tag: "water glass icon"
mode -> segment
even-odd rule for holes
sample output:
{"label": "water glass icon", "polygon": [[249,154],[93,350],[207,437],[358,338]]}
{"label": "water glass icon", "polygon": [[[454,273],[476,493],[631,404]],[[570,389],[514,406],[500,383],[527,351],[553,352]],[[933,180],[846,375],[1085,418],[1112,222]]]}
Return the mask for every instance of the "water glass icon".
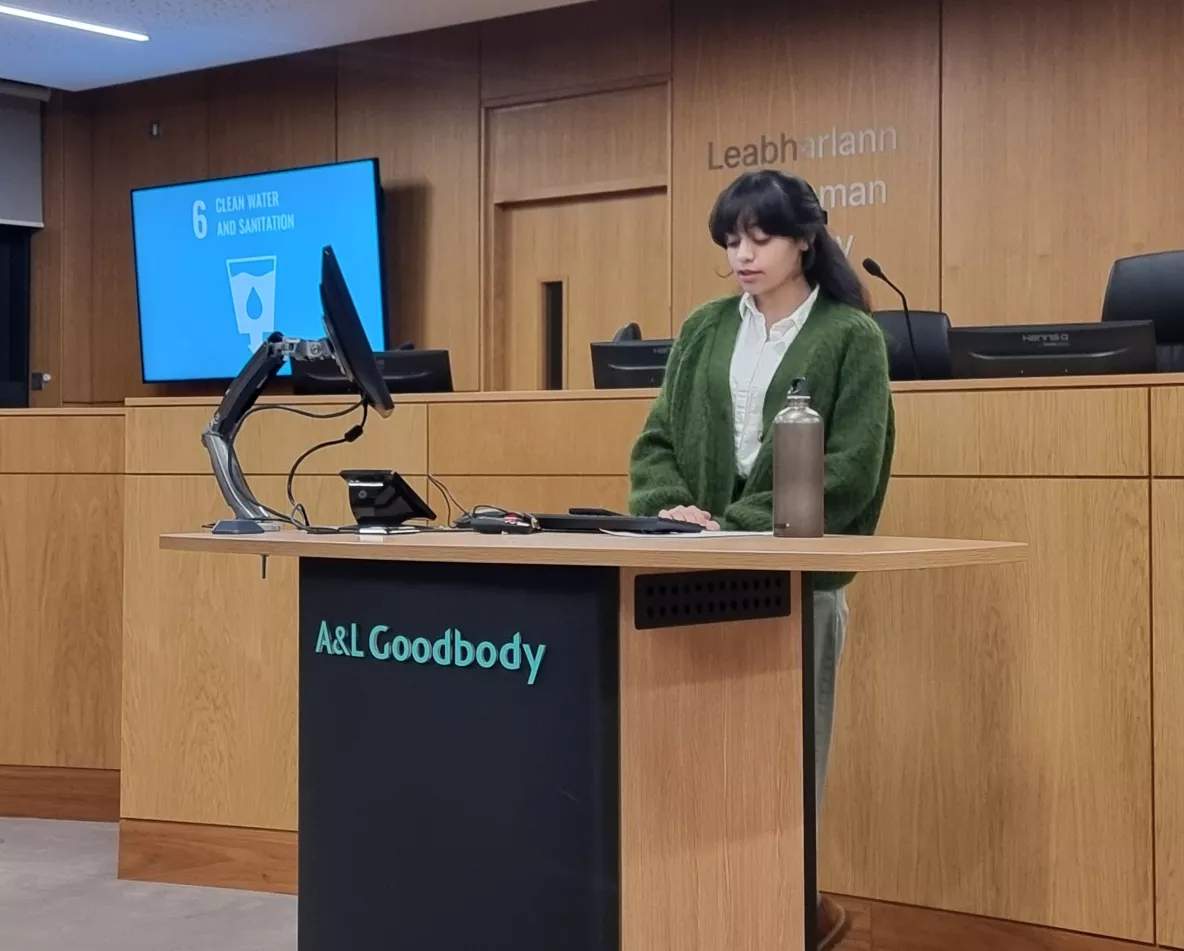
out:
{"label": "water glass icon", "polygon": [[258,349],[265,337],[274,331],[275,287],[277,264],[277,257],[273,255],[231,259],[226,261],[238,332],[249,336],[248,348],[251,353]]}

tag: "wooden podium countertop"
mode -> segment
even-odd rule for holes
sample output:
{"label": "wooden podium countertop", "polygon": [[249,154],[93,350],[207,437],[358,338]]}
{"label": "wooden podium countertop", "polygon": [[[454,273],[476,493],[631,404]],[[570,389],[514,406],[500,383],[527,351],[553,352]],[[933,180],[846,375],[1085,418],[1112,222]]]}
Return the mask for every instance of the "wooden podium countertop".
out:
{"label": "wooden podium countertop", "polygon": [[973,540],[908,538],[883,536],[831,536],[807,539],[786,539],[763,535],[715,533],[645,537],[547,532],[528,535],[482,535],[466,531],[442,530],[387,536],[313,535],[288,530],[248,536],[216,536],[208,532],[162,535],[161,548],[178,551],[299,557],[446,562],[492,562],[547,565],[564,564],[664,569],[733,569],[832,572],[851,572],[920,569],[1006,563],[1026,560],[1027,547],[1025,543]]}

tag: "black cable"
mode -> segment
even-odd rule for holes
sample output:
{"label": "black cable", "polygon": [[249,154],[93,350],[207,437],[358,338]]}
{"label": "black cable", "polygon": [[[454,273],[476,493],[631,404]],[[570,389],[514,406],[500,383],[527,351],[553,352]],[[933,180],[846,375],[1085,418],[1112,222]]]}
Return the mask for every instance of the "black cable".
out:
{"label": "black cable", "polygon": [[363,400],[348,406],[343,409],[325,413],[317,413],[297,407],[281,404],[257,404],[247,411],[238,425],[241,430],[242,423],[247,418],[257,412],[268,410],[278,410],[288,412],[308,418],[319,419],[329,419],[338,418],[348,415],[365,404]]}
{"label": "black cable", "polygon": [[367,401],[361,401],[362,417],[359,423],[354,426],[339,438],[322,442],[313,446],[301,454],[292,465],[287,477],[286,490],[288,500],[292,507],[292,519],[296,520],[299,512],[299,523],[306,529],[311,527],[304,505],[294,498],[293,485],[297,470],[304,460],[316,452],[329,447],[354,442],[362,435],[368,416],[368,405]]}
{"label": "black cable", "polygon": [[450,527],[453,523],[452,516],[452,506],[456,505],[463,515],[471,517],[470,511],[457,501],[446,485],[436,477],[429,473],[427,476],[428,480],[444,495],[447,508],[447,522]]}
{"label": "black cable", "polygon": [[[230,452],[233,456],[235,442],[244,422],[250,416],[257,412],[268,410],[278,410],[313,419],[330,419],[344,417],[362,406],[364,425],[367,406],[365,399],[341,409],[325,413],[319,413],[283,404],[257,404],[244,413],[228,440]],[[256,499],[261,509],[274,519],[299,529],[309,529],[307,514],[303,506],[292,499],[292,480],[297,466],[309,455],[316,450],[345,441],[354,441],[361,433],[351,436],[353,429],[341,439],[320,444],[299,457],[289,474],[288,487],[288,496],[293,505],[292,514],[286,515]],[[297,511],[302,515],[303,523],[294,517]]]}

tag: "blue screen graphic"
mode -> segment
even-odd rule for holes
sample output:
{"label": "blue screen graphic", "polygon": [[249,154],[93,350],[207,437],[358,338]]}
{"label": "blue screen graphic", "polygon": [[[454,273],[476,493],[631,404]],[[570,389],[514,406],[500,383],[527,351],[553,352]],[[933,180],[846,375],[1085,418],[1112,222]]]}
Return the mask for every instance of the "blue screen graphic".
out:
{"label": "blue screen graphic", "polygon": [[332,245],[373,350],[383,350],[385,345],[376,159],[232,178],[136,190],[131,194],[144,380],[149,383],[234,378],[267,335],[276,330],[289,337],[324,338],[319,290],[322,247]]}

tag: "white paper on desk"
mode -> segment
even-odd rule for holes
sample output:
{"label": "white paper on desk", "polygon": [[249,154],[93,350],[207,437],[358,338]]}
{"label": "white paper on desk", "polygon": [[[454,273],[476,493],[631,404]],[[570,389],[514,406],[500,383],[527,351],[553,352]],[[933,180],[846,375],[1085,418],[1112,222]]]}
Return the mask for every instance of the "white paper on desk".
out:
{"label": "white paper on desk", "polygon": [[601,530],[603,534],[621,537],[634,537],[676,539],[728,538],[750,536],[772,536],[772,532],[750,531],[719,531],[685,532],[634,532]]}

